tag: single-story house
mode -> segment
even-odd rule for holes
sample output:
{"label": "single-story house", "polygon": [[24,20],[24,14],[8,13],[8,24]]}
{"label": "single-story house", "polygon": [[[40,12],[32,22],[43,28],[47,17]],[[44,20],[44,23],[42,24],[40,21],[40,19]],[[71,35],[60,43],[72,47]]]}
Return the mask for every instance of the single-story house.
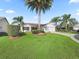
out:
{"label": "single-story house", "polygon": [[[8,32],[8,26],[9,24],[6,18],[4,17],[0,17],[0,32]],[[55,30],[56,24],[54,23],[49,23],[47,24],[41,24],[41,29],[45,31],[46,32],[55,32]],[[23,26],[24,32],[31,32],[33,30],[38,29],[38,24],[34,23],[24,23],[24,28]],[[14,25],[16,25],[15,23]]]}
{"label": "single-story house", "polygon": [[[55,32],[56,24],[57,23],[50,23],[46,24],[41,24],[41,29],[45,31],[46,32]],[[26,32],[32,32],[30,31],[34,30],[38,29],[38,24],[34,23],[24,23],[23,27],[23,31]]]}
{"label": "single-story house", "polygon": [[49,23],[44,26],[44,31],[47,32],[55,32],[56,30],[55,29],[57,25],[55,24],[57,23]]}
{"label": "single-story house", "polygon": [[75,24],[77,25],[73,26],[73,30],[78,31],[79,29],[79,24]]}
{"label": "single-story house", "polygon": [[7,34],[8,30],[8,26],[9,24],[6,18],[4,17],[0,17],[0,32],[6,32]]}
{"label": "single-story house", "polygon": [[[24,28],[23,26],[24,32],[32,32],[30,31],[34,30],[38,28],[38,24],[34,23],[24,23]],[[45,24],[41,24],[41,29],[43,29]]]}

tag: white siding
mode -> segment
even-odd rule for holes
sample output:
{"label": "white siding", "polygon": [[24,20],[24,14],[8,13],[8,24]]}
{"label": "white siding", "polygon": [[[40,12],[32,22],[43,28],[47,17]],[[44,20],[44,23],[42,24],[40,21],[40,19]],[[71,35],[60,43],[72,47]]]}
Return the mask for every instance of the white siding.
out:
{"label": "white siding", "polygon": [[8,23],[5,18],[1,18],[0,16],[0,32],[7,32],[8,30]]}
{"label": "white siding", "polygon": [[25,28],[29,28],[29,30],[24,30],[24,32],[31,32],[31,26],[29,25],[24,25]]}
{"label": "white siding", "polygon": [[44,29],[45,32],[55,32],[55,27],[56,27],[55,23],[49,23],[51,24],[47,24]]}

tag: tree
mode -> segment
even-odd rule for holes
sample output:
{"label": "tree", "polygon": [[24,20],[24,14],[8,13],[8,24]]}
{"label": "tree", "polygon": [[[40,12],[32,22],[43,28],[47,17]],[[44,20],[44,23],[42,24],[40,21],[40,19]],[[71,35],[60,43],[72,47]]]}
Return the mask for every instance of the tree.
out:
{"label": "tree", "polygon": [[40,28],[41,20],[41,12],[45,13],[46,10],[49,10],[52,5],[53,0],[25,0],[25,4],[29,7],[27,8],[30,8],[30,10],[34,11],[32,10],[36,11],[36,12],[38,15],[38,28],[40,31],[41,27]]}
{"label": "tree", "polygon": [[62,21],[61,25],[65,27],[66,31],[68,30],[68,25],[70,21],[69,21],[71,14],[64,14],[62,17]]}
{"label": "tree", "polygon": [[75,25],[76,24],[78,24],[78,22],[75,18],[71,18],[69,19],[70,21],[70,25],[71,27]]}
{"label": "tree", "polygon": [[13,24],[17,23],[20,28],[20,31],[23,32],[23,24],[24,24],[23,20],[23,16],[17,16],[19,17],[14,17],[13,20],[15,20],[11,23]]}
{"label": "tree", "polygon": [[57,26],[57,22],[61,21],[60,17],[58,16],[59,17],[55,17],[49,22],[55,22]]}
{"label": "tree", "polygon": [[64,14],[62,17],[62,21],[61,26],[64,26],[66,30],[67,32],[69,27],[73,27],[77,22],[75,18],[71,18],[71,14]]}

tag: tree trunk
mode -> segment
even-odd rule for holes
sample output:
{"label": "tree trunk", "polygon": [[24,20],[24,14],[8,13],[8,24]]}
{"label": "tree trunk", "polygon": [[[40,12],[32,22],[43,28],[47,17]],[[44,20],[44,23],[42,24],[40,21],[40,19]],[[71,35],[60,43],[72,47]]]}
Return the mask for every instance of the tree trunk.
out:
{"label": "tree trunk", "polygon": [[68,31],[68,19],[66,22],[66,31]]}
{"label": "tree trunk", "polygon": [[23,32],[23,26],[24,25],[20,24],[20,32]]}
{"label": "tree trunk", "polygon": [[41,30],[41,11],[39,9],[38,14],[38,30]]}
{"label": "tree trunk", "polygon": [[23,31],[23,27],[21,25],[20,30],[22,33]]}
{"label": "tree trunk", "polygon": [[66,31],[68,31],[68,25],[66,23]]}

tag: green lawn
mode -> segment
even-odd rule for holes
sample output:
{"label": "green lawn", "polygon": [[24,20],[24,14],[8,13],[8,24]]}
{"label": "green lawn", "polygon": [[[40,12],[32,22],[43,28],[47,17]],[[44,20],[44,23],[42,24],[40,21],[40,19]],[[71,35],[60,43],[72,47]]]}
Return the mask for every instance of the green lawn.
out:
{"label": "green lawn", "polygon": [[69,37],[61,36],[63,35],[52,34],[48,34],[41,36],[39,36],[31,34],[26,34],[26,35],[20,38],[15,40],[16,39],[12,40],[7,38],[9,37],[0,37],[0,59],[79,59],[79,44],[78,44],[73,41]]}

